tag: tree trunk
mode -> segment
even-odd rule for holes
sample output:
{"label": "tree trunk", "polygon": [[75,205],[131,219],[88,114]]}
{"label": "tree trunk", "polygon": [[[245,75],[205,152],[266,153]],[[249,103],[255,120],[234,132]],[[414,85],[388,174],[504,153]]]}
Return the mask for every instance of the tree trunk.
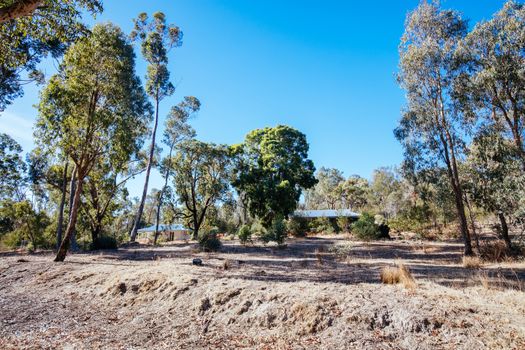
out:
{"label": "tree trunk", "polygon": [[478,252],[478,255],[481,251],[480,252],[480,247],[479,238],[476,229],[474,217],[473,212],[471,207],[470,202],[467,195],[465,195],[465,203],[466,203],[469,214],[469,216],[471,223],[472,229],[472,233],[474,237],[476,245],[476,248]]}
{"label": "tree trunk", "polygon": [[100,235],[101,230],[102,231],[100,222],[96,222],[95,226],[91,233],[93,245],[95,248],[95,249],[99,248],[97,246],[97,240]]}
{"label": "tree trunk", "polygon": [[10,20],[25,16],[31,15],[42,3],[42,0],[15,0],[12,5],[0,8],[0,24]]}
{"label": "tree trunk", "polygon": [[63,225],[63,217],[66,198],[67,186],[67,178],[68,162],[66,161],[64,168],[63,176],[62,181],[62,188],[61,199],[59,207],[57,223],[57,236],[56,249],[58,249],[59,248],[62,241]]}
{"label": "tree trunk", "polygon": [[[69,211],[69,217],[68,222],[71,222],[72,214],[72,210],[74,203],[74,198],[76,190],[76,185],[78,170],[76,164],[72,174],[70,185]],[[76,240],[76,229],[77,228],[73,227],[73,230],[70,236],[71,242],[71,249],[75,252],[78,248]]]}
{"label": "tree trunk", "polygon": [[473,254],[470,235],[463,200],[463,192],[460,181],[457,166],[454,143],[454,140],[448,128],[447,122],[443,108],[443,102],[441,102],[441,121],[436,121],[441,128],[439,132],[439,136],[442,144],[450,182],[453,189],[458,217],[459,217],[461,231],[464,242],[464,256],[472,256]]}
{"label": "tree trunk", "polygon": [[[83,178],[79,176],[78,183],[74,193],[72,206],[70,209],[70,219],[63,239],[56,256],[54,260],[56,262],[62,262],[65,258],[69,247],[73,237],[75,233],[75,227],[78,216],[78,211],[82,192],[82,188]],[[78,172],[79,175],[82,173]]]}
{"label": "tree trunk", "polygon": [[139,227],[140,222],[144,208],[146,197],[147,196],[149,179],[152,165],[155,148],[155,144],[156,134],[158,123],[158,117],[159,99],[157,96],[156,101],[155,116],[154,127],[152,133],[152,139],[150,147],[149,155],[146,172],[144,186],[141,201],[135,217],[134,224],[132,230],[130,234],[130,241],[133,242],[135,241]]}
{"label": "tree trunk", "polygon": [[501,211],[499,212],[498,213],[498,217],[500,221],[501,227],[501,236],[503,239],[507,248],[507,249],[511,250],[512,248],[512,244],[509,235],[509,230],[507,222],[505,217],[504,215]]}
{"label": "tree trunk", "polygon": [[168,184],[169,177],[170,173],[171,163],[171,159],[174,145],[172,144],[170,147],[170,149],[168,157],[168,163],[166,167],[165,182],[163,187],[159,194],[159,196],[157,206],[156,221],[156,225],[154,235],[154,246],[155,244],[156,246],[159,232],[160,213],[161,209],[163,200],[163,196]]}

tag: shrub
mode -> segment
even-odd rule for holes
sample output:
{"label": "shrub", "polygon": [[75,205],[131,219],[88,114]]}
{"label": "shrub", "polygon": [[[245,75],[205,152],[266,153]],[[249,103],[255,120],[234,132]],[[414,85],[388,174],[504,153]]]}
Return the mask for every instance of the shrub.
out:
{"label": "shrub", "polygon": [[247,243],[247,242],[251,242],[252,231],[248,225],[244,225],[239,229],[238,233],[238,237],[240,241],[243,245]]}
{"label": "shrub", "polygon": [[296,237],[305,237],[308,230],[308,223],[305,219],[298,218],[293,217],[288,220],[286,224],[287,230],[290,234]]}
{"label": "shrub", "polygon": [[216,251],[217,251],[221,248],[222,244],[218,237],[217,236],[217,230],[210,230],[210,231],[199,236],[199,244],[202,249],[207,252]]}
{"label": "shrub", "polygon": [[482,265],[481,259],[479,257],[475,256],[464,256],[463,259],[463,265],[465,268],[472,269],[477,269],[481,267]]}
{"label": "shrub", "polygon": [[286,238],[286,226],[283,218],[275,218],[270,229],[268,230],[266,234],[262,235],[261,238],[265,243],[272,241],[276,242],[280,246],[282,246]]}
{"label": "shrub", "polygon": [[257,221],[256,221],[251,225],[251,229],[252,235],[256,235],[261,237],[265,235],[267,232],[267,231],[261,223]]}
{"label": "shrub", "polygon": [[109,250],[118,248],[117,240],[114,237],[102,235],[103,236],[99,236],[92,242],[90,246],[90,250],[104,250],[108,249]]}
{"label": "shrub", "polygon": [[402,283],[406,289],[415,289],[416,283],[414,278],[406,266],[400,263],[397,267],[392,267],[390,266],[382,268],[380,275],[380,279],[382,283],[387,284],[395,284]]}
{"label": "shrub", "polygon": [[[359,220],[352,224],[352,231],[359,239],[364,240],[372,240],[385,238],[390,239],[389,233],[390,229],[383,218],[379,216],[374,217],[368,213],[363,213],[359,219]],[[379,220],[380,224],[377,224]]]}
{"label": "shrub", "polygon": [[359,220],[352,224],[352,231],[359,239],[366,240],[372,240],[381,238],[381,232],[378,225],[376,224],[373,216],[368,213],[364,213],[360,216]]}

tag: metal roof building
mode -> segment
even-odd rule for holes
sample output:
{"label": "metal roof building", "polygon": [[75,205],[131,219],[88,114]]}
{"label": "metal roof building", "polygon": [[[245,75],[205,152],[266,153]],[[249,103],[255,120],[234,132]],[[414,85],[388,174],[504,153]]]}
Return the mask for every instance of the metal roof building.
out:
{"label": "metal roof building", "polygon": [[328,209],[326,210],[296,210],[292,215],[293,217],[302,218],[312,218],[310,219],[319,218],[334,218],[343,217],[354,218],[357,219],[361,215],[348,209],[342,209],[332,210]]}
{"label": "metal roof building", "polygon": [[[192,229],[186,228],[181,224],[176,224],[170,225],[160,224],[159,227],[159,232],[168,231],[192,231],[190,230]],[[140,229],[136,232],[142,233],[149,232],[155,232],[156,226],[154,225],[152,226]]]}

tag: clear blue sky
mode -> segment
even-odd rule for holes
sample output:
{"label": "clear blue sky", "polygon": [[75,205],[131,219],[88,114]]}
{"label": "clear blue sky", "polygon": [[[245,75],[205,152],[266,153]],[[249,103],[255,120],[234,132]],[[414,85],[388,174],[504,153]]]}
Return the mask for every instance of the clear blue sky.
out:
{"label": "clear blue sky", "polygon": [[[193,123],[200,140],[228,144],[239,143],[250,130],[280,124],[290,125],[305,133],[310,144],[310,155],[317,167],[336,167],[346,175],[357,174],[368,178],[376,167],[400,164],[403,151],[393,135],[404,101],[403,92],[396,86],[395,77],[398,60],[397,49],[406,13],[417,6],[418,0],[389,1],[231,0],[184,0],[128,1],[104,0],[105,11],[94,22],[111,21],[119,25],[128,33],[132,27],[132,19],[140,12],[165,11],[168,22],[178,24],[184,32],[184,45],[170,54],[170,68],[173,82],[178,86],[176,94],[163,102],[161,112],[161,126],[168,109],[187,95],[197,96],[202,101],[202,109]],[[28,152],[32,147],[31,128],[37,113],[32,106],[38,101],[38,87],[28,85],[25,96],[9,107],[0,118],[0,131],[10,133]],[[488,19],[505,1],[442,0],[443,7],[459,9],[473,23],[481,19]],[[131,196],[139,196],[142,178],[137,178],[128,185]],[[160,176],[155,172],[150,187],[161,187]],[[55,72],[54,64],[48,62],[45,67],[47,77]],[[138,56],[138,73],[143,76],[146,67]]]}

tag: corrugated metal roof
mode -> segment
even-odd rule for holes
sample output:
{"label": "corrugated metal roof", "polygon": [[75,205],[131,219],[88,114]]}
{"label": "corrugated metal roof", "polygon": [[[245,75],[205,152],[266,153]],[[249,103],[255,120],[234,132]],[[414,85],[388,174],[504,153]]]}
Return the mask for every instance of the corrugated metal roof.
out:
{"label": "corrugated metal roof", "polygon": [[310,218],[314,218],[325,217],[329,218],[346,217],[357,218],[361,215],[348,209],[340,209],[336,210],[296,210],[291,216],[297,217]]}
{"label": "corrugated metal roof", "polygon": [[[189,229],[180,224],[168,225],[161,224],[160,226],[159,224],[159,232],[166,231],[191,231],[191,229]],[[137,232],[154,232],[156,228],[155,224],[152,226],[143,228],[138,230]]]}

